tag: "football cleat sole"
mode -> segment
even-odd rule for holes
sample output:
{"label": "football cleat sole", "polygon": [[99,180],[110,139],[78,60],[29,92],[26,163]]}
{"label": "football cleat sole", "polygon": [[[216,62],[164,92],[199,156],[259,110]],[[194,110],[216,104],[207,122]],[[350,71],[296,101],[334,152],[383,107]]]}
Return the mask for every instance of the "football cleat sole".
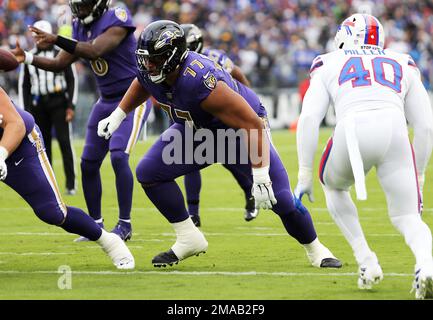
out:
{"label": "football cleat sole", "polygon": [[326,258],[321,261],[320,268],[341,268],[342,266],[342,264],[340,260],[333,258]]}
{"label": "football cleat sole", "polygon": [[[177,257],[171,249],[169,250],[161,253],[156,256],[152,259],[152,262],[153,266],[158,268],[170,266],[177,265],[181,260],[177,258]],[[193,255],[198,256],[207,252],[206,251],[202,251],[195,254]]]}

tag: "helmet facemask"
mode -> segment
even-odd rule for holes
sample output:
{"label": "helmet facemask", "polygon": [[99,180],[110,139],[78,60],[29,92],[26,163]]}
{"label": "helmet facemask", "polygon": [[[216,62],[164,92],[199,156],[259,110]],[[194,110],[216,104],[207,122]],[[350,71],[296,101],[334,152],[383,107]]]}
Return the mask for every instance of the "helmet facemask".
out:
{"label": "helmet facemask", "polygon": [[[138,69],[143,72],[147,73],[152,82],[157,83],[161,83],[166,79],[166,75],[172,72],[171,62],[177,51],[177,48],[174,48],[174,50],[170,50],[159,54],[150,55],[148,51],[144,49],[137,49],[135,53],[136,55]],[[148,69],[152,64],[155,68],[152,70]]]}
{"label": "helmet facemask", "polygon": [[160,83],[164,81],[168,75],[177,69],[186,57],[188,52],[186,48],[186,42],[183,30],[175,22],[165,20],[152,23],[142,32],[138,41],[137,51],[135,51],[138,70],[143,73],[154,83]]}

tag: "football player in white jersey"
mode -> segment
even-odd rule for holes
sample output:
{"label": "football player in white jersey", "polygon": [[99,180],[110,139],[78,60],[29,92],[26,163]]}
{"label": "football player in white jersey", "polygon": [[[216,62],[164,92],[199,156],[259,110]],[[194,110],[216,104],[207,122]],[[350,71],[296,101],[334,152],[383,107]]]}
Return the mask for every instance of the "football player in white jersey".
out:
{"label": "football player in white jersey", "polygon": [[[420,72],[409,55],[384,50],[384,33],[382,25],[375,17],[365,14],[354,14],[345,20],[338,29],[335,39],[337,50],[317,57],[310,68],[311,84],[305,96],[297,130],[297,140],[299,167],[298,184],[295,190],[296,202],[305,194],[313,201],[312,183],[314,155],[317,147],[319,126],[327,111],[330,101],[334,104],[337,120],[335,130],[326,147],[320,163],[320,178],[326,198],[328,210],[351,246],[359,268],[358,286],[362,289],[369,289],[383,278],[383,273],[376,254],[369,248],[360,225],[356,207],[350,196],[349,187],[354,184],[358,200],[367,199],[365,176],[373,166],[377,168],[377,176],[386,196],[389,216],[393,224],[404,237],[416,259],[414,288],[416,299],[433,298],[433,272],[432,237],[430,229],[421,219],[422,197],[425,170],[432,152],[433,136],[433,116],[429,98],[420,78]],[[414,129],[413,149],[410,143],[406,119]]]}

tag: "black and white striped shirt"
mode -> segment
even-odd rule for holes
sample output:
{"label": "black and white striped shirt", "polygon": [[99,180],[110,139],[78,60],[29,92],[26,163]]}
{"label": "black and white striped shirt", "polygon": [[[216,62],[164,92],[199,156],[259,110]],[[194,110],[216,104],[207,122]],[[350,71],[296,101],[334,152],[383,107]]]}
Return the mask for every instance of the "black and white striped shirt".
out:
{"label": "black and white striped shirt", "polygon": [[[26,109],[36,105],[40,97],[52,94],[64,93],[68,101],[68,106],[74,109],[77,101],[78,89],[78,79],[76,75],[76,70],[74,64],[70,65],[63,71],[55,73],[53,72],[40,69],[32,65],[23,64],[20,70],[19,81],[19,86],[18,90],[19,94],[19,100],[20,106]],[[53,58],[58,54],[59,50],[55,47],[48,50],[39,50],[35,48],[31,51],[34,55],[49,58]]]}

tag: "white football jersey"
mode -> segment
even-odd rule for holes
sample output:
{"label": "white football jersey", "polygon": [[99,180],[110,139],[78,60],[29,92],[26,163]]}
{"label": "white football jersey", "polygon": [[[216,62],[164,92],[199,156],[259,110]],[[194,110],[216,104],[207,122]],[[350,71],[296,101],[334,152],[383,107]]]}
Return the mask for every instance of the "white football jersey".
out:
{"label": "white football jersey", "polygon": [[321,81],[334,104],[337,120],[341,119],[347,112],[386,108],[398,108],[404,113],[405,98],[413,77],[420,77],[418,69],[410,56],[383,49],[375,46],[364,46],[359,49],[347,50],[341,49],[316,57],[310,70],[311,81]]}
{"label": "white football jersey", "polygon": [[[297,141],[299,166],[306,172],[313,169],[314,156],[318,142],[320,124],[328,111],[329,103],[333,102],[337,120],[336,130],[340,125],[345,128],[353,128],[344,134],[351,138],[347,145],[356,146],[354,139],[354,127],[358,125],[354,119],[362,117],[363,123],[369,119],[372,126],[377,125],[378,110],[382,111],[395,110],[401,115],[401,122],[406,124],[406,119],[414,129],[413,146],[418,174],[422,179],[430,157],[433,146],[433,116],[429,96],[421,80],[420,73],[413,60],[409,55],[397,53],[390,50],[384,50],[377,46],[361,46],[357,49],[340,49],[314,58],[310,72],[311,76],[310,85],[303,100],[302,109],[297,128]],[[407,128],[400,127],[401,131],[394,134],[408,137]],[[353,166],[361,161],[351,162]],[[391,125],[391,131],[395,131]],[[360,160],[358,156],[354,160]]]}

